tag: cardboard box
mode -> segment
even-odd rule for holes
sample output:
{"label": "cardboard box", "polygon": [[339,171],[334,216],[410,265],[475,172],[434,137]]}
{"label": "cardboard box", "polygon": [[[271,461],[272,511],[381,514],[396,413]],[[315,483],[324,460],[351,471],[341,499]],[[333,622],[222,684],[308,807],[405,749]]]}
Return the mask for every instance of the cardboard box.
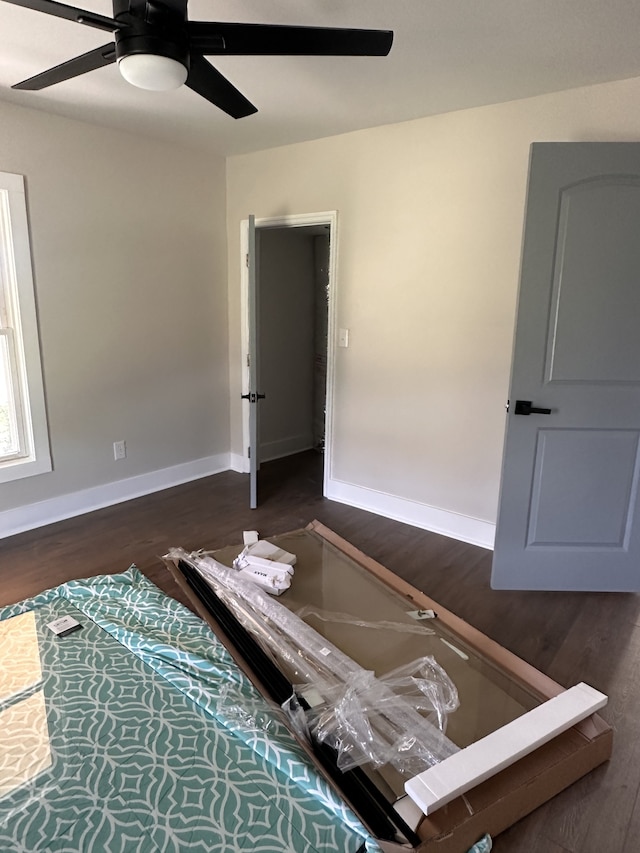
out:
{"label": "cardboard box", "polygon": [[[422,843],[414,847],[378,839],[378,843],[385,853],[399,853],[414,850],[418,853],[465,853],[483,834],[497,835],[610,757],[612,746],[612,729],[595,714],[533,752],[422,820],[417,832]],[[400,596],[408,609],[435,610],[439,625],[464,648],[473,650],[489,665],[497,669],[515,690],[522,688],[542,702],[563,692],[564,688],[395,575],[315,520],[306,529],[332,546],[342,555],[372,576],[396,599]],[[266,695],[265,686],[238,653],[233,644],[193,593],[180,572],[171,561],[165,561],[167,567],[196,610],[211,627],[256,687]],[[326,777],[309,744],[300,742],[311,760]]]}

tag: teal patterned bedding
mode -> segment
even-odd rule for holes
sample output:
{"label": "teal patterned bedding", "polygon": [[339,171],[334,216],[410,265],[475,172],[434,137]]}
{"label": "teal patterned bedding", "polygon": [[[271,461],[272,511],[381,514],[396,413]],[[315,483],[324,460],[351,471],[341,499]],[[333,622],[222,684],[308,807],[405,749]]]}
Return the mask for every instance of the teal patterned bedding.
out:
{"label": "teal patterned bedding", "polygon": [[[70,582],[14,606],[0,608],[0,621],[33,610],[43,678],[15,695],[0,697],[0,852],[5,853],[175,853],[183,851],[279,853],[354,853],[361,849],[380,851],[359,821],[310,764],[276,714],[258,694],[207,626],[187,609],[165,595],[133,567],[123,574]],[[7,763],[26,752],[36,761],[24,728],[40,714],[48,740],[40,770],[17,787],[7,784]],[[45,625],[67,614],[82,622],[82,629],[58,639]],[[6,643],[0,654],[7,674],[20,658]]]}

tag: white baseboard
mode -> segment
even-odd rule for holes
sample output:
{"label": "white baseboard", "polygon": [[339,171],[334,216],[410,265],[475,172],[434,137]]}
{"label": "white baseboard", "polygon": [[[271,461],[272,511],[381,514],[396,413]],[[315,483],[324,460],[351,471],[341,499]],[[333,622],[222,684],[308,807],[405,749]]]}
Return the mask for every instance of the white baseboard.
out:
{"label": "white baseboard", "polygon": [[[248,469],[246,458],[239,454],[224,453],[143,474],[0,512],[0,539],[181,484],[228,470],[246,473]],[[424,529],[492,550],[495,536],[495,524],[399,497],[330,478],[325,493],[327,498]]]}
{"label": "white baseboard", "polygon": [[240,473],[249,473],[249,462],[248,458],[240,454],[234,453],[230,453],[230,470]]}
{"label": "white baseboard", "polygon": [[[266,462],[273,461],[290,455],[312,449],[313,445],[312,440],[309,436],[294,436],[285,439],[263,444],[260,449],[260,462]],[[230,453],[230,469],[239,473],[249,473],[249,461],[248,457],[235,453]]]}
{"label": "white baseboard", "polygon": [[325,497],[352,506],[423,529],[486,548],[493,549],[495,536],[495,524],[382,492],[333,479],[329,479],[326,484]]}
{"label": "white baseboard", "polygon": [[308,450],[313,449],[313,436],[310,434],[298,434],[274,441],[263,443],[260,447],[260,462],[266,462],[271,461]]}
{"label": "white baseboard", "polygon": [[224,471],[230,469],[230,454],[225,453],[202,458],[185,463],[97,486],[8,510],[0,513],[0,538],[6,537],[82,514]]}

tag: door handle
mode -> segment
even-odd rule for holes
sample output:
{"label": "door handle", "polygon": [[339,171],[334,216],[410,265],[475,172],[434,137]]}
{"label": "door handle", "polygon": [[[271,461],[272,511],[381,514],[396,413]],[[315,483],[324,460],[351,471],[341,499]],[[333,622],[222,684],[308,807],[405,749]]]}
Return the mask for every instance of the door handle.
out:
{"label": "door handle", "polygon": [[246,394],[241,394],[241,399],[246,399],[250,401],[248,402],[255,403],[261,399],[265,399],[265,394],[251,392]]}
{"label": "door handle", "polygon": [[547,415],[551,414],[551,409],[534,407],[530,401],[522,400],[516,400],[514,414],[517,415],[521,415],[540,414]]}

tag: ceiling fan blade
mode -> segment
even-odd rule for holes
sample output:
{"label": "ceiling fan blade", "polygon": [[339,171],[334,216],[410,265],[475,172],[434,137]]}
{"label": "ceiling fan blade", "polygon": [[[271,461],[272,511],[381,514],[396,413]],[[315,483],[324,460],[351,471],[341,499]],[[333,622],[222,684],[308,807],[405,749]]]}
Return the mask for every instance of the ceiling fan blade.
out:
{"label": "ceiling fan blade", "polygon": [[50,0],[3,0],[9,3],[69,20],[108,31],[114,31],[122,25],[115,20],[104,16]]}
{"label": "ceiling fan blade", "polygon": [[389,53],[393,40],[393,32],[384,30],[345,29],[317,27],[192,21],[187,24],[192,48],[206,55],[342,55],[385,56]]}
{"label": "ceiling fan blade", "polygon": [[13,86],[12,89],[27,90],[39,90],[96,69],[113,63],[116,58],[116,52],[115,43],[110,43],[74,58]]}
{"label": "ceiling fan blade", "polygon": [[257,112],[257,108],[247,99],[218,71],[201,55],[191,53],[190,68],[186,84],[191,89],[224,111],[233,118],[238,119]]}

